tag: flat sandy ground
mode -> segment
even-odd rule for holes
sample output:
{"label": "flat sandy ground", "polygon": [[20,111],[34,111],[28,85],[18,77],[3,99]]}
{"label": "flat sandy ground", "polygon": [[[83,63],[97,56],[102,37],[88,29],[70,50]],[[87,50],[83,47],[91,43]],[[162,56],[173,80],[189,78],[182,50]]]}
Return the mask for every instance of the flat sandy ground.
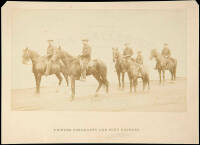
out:
{"label": "flat sandy ground", "polygon": [[42,87],[39,95],[35,93],[35,88],[26,89],[22,89],[12,90],[11,106],[12,110],[19,111],[57,111],[55,110],[64,111],[116,111],[140,111],[161,112],[166,111],[173,112],[181,112],[186,111],[186,79],[178,78],[176,82],[172,82],[167,79],[164,85],[159,85],[159,81],[151,81],[151,89],[149,90],[142,91],[142,86],[141,81],[138,85],[137,93],[129,93],[129,84],[126,80],[125,89],[123,90],[119,89],[117,83],[110,83],[110,90],[109,94],[104,93],[106,88],[102,87],[97,97],[94,97],[95,91],[98,85],[96,81],[89,82],[89,80],[85,81],[87,82],[76,81],[76,96],[74,101],[70,102],[69,99],[71,93],[69,86],[68,88],[63,84],[58,92],[56,92],[56,85],[54,86]]}

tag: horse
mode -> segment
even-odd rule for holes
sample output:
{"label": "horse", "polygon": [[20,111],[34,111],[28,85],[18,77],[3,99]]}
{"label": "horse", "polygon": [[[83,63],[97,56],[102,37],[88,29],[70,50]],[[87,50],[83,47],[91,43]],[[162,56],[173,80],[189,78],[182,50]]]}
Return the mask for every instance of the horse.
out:
{"label": "horse", "polygon": [[[118,79],[119,87],[120,88],[124,89],[124,76],[126,71],[126,67],[125,63],[126,65],[125,59],[120,53],[117,48],[112,48],[113,60],[113,61],[115,64],[115,68],[117,75]],[[122,86],[121,83],[121,75],[122,77]]]}
{"label": "horse", "polygon": [[[36,93],[39,94],[40,92],[40,85],[42,76],[45,74],[46,69],[48,60],[46,56],[41,56],[36,52],[35,51],[28,48],[24,48],[26,49],[23,49],[22,62],[23,64],[27,64],[30,59],[32,63],[32,71],[34,75],[36,83]],[[59,62],[55,58],[52,64],[52,67],[51,67],[49,75],[51,75],[55,74],[59,81],[58,83],[58,87],[60,87],[61,84],[63,79],[61,75],[62,73],[66,81],[68,87],[68,76],[65,70],[64,69],[64,65]]]}
{"label": "horse", "polygon": [[166,58],[162,55],[155,50],[157,49],[152,49],[150,56],[151,61],[154,57],[155,59],[157,64],[158,74],[159,72],[160,85],[162,81],[161,80],[161,71],[163,75],[163,82],[165,82],[165,70],[169,70],[169,71],[171,74],[171,80],[174,81],[176,80],[176,74],[177,64],[177,60],[171,57],[167,58]]}
{"label": "horse", "polygon": [[[56,49],[56,54],[57,58],[61,60],[64,64],[70,78],[71,86],[71,94],[70,101],[72,101],[74,99],[75,95],[75,82],[76,80],[80,80],[81,74],[80,56],[75,57],[71,55],[60,47]],[[106,93],[108,93],[109,89],[109,83],[107,79],[107,68],[105,64],[105,63],[100,60],[96,59],[97,60],[91,60],[88,65],[86,73],[87,77],[89,75],[93,75],[93,77],[97,80],[99,84],[96,90],[95,96],[97,96],[97,94],[101,87],[104,85],[106,86]]]}
{"label": "horse", "polygon": [[148,89],[150,89],[150,83],[149,74],[148,72],[143,65],[138,64],[134,59],[130,59],[127,63],[128,67],[127,65],[127,71],[129,79],[130,85],[130,94],[132,91],[133,86],[134,88],[134,92],[138,91],[135,89],[137,89],[138,79],[141,78],[143,83],[143,91],[145,90],[147,83],[148,85]]}

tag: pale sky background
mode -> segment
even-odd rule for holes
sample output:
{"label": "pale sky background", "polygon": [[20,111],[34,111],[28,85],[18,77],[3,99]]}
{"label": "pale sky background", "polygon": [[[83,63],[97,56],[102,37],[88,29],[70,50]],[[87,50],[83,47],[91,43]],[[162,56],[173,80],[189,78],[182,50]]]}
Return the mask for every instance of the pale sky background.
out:
{"label": "pale sky background", "polygon": [[[150,72],[150,76],[152,80],[158,79],[158,72],[152,69],[155,67],[155,60],[149,60],[151,49],[156,48],[159,52],[163,47],[163,43],[168,43],[170,49],[173,57],[177,59],[178,63],[177,70],[177,77],[186,77],[186,12],[180,9],[175,10],[17,10],[13,13],[12,38],[12,50],[13,54],[12,65],[12,89],[21,88],[31,88],[35,87],[35,81],[32,72],[32,66],[22,64],[22,50],[27,46],[42,55],[46,55],[46,50],[48,45],[47,40],[51,39],[55,40],[55,45],[61,45],[63,49],[64,49],[74,56],[80,54],[82,47],[81,39],[88,38],[92,49],[92,58],[102,59],[108,65],[108,80],[111,82],[117,82],[117,77],[112,60],[112,47],[118,47],[121,51],[124,47],[124,43],[129,42],[134,52],[134,57],[136,57],[137,51],[141,50],[144,57],[144,62]],[[57,80],[55,76],[51,76],[47,78],[43,77],[41,86],[57,85]],[[88,77],[88,81],[90,80],[95,81],[92,77]],[[169,73],[166,73],[166,77],[170,78]],[[128,77],[126,77],[124,81],[128,82]]]}

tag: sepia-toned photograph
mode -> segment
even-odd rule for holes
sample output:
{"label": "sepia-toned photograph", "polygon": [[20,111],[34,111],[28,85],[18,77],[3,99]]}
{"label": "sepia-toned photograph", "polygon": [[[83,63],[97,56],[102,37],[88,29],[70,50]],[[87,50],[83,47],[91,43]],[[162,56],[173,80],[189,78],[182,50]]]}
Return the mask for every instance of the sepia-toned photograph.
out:
{"label": "sepia-toned photograph", "polygon": [[13,11],[12,20],[12,100],[12,110],[28,111],[37,110],[84,111],[177,111],[186,111],[186,43],[186,11],[181,9],[169,10],[65,10],[37,10],[21,9]]}
{"label": "sepia-toned photograph", "polygon": [[198,94],[198,53],[197,28],[198,8],[197,3],[189,1],[185,2],[118,2],[99,3],[37,2],[7,2],[1,11],[4,21],[2,29],[3,43],[2,47],[4,71],[3,76],[3,92],[2,103],[4,110],[4,142],[9,143],[61,143],[76,142],[76,138],[80,138],[77,142],[91,142],[162,143],[185,143],[198,142],[196,129],[197,125],[196,118]]}

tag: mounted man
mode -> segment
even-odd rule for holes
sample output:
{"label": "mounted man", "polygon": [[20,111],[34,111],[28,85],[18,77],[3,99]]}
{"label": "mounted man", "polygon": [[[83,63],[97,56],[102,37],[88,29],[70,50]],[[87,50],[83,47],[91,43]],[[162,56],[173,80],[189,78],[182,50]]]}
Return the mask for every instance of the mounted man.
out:
{"label": "mounted man", "polygon": [[82,81],[86,80],[86,73],[88,65],[89,61],[90,63],[91,57],[91,48],[89,44],[88,43],[88,39],[83,39],[82,42],[83,43],[82,54],[80,56],[81,73],[81,80],[84,80]]}
{"label": "mounted man", "polygon": [[136,63],[140,64],[141,66],[143,63],[143,59],[142,52],[140,51],[138,51],[138,54],[136,58]]}
{"label": "mounted man", "polygon": [[142,72],[141,72],[143,69],[143,59],[142,52],[140,51],[137,52],[138,54],[136,58],[136,62],[139,66],[139,71],[140,69],[138,76],[141,77],[142,76]]}
{"label": "mounted man", "polygon": [[50,74],[50,70],[52,63],[52,56],[54,55],[55,47],[53,44],[53,40],[48,40],[47,56],[48,61],[47,64],[47,65],[45,73],[45,76],[48,76]]}
{"label": "mounted man", "polygon": [[[171,52],[169,48],[168,49],[168,44],[166,43],[164,43],[164,46],[162,50],[161,54],[165,59],[166,57],[166,68],[168,64],[168,60],[169,62],[171,59]],[[156,66],[155,69],[158,69],[158,65],[156,62]]]}
{"label": "mounted man", "polygon": [[130,48],[129,43],[125,43],[125,47],[123,51],[123,55],[126,61],[127,63],[133,55],[133,50],[134,49]]}

